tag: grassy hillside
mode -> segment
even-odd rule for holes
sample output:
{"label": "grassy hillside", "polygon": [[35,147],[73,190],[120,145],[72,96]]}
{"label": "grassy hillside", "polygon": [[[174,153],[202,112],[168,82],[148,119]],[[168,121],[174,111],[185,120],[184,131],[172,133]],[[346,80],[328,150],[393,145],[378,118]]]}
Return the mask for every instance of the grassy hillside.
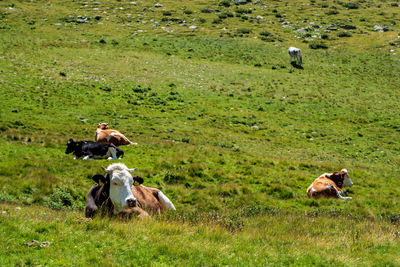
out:
{"label": "grassy hillside", "polygon": [[[17,206],[0,204],[1,209],[7,213],[0,215],[2,220],[1,227],[8,237],[1,243],[0,262],[2,266],[15,265],[32,265],[59,266],[67,264],[71,266],[93,265],[112,266],[128,265],[139,266],[167,266],[171,265],[202,266],[236,265],[240,266],[293,265],[316,265],[321,266],[332,265],[339,266],[346,265],[355,266],[365,264],[370,265],[397,266],[399,262],[398,252],[399,248],[398,240],[399,234],[397,227],[389,223],[378,223],[362,220],[355,220],[345,217],[334,218],[328,217],[307,217],[291,214],[271,214],[253,219],[245,219],[248,224],[242,231],[232,233],[215,226],[191,225],[175,221],[145,221],[125,222],[117,220],[86,220],[77,212],[56,211],[37,206],[22,207],[19,211]],[[33,239],[39,243],[31,243]]]}
{"label": "grassy hillside", "polygon": [[[214,265],[316,264],[329,265],[398,264],[399,249],[400,137],[400,56],[400,1],[255,1],[237,5],[230,1],[172,1],[0,1],[0,198],[2,211],[0,227],[5,234],[4,246],[12,251],[1,257],[4,264],[86,265],[99,262],[99,258],[90,256],[109,249],[106,263],[118,265],[141,259],[136,265],[179,265],[183,264]],[[121,161],[129,167],[136,167],[147,185],[161,188],[179,210],[150,222],[123,222],[98,219],[86,221],[82,210],[87,192],[93,183],[89,178],[111,162],[103,160],[91,161],[74,160],[64,153],[67,139],[94,140],[95,126],[100,122],[107,122],[140,145],[124,147],[125,156]],[[355,185],[349,191],[352,201],[329,199],[311,200],[304,191],[319,174],[347,168]],[[301,47],[303,55],[303,69],[289,65],[288,46]],[[47,237],[52,245],[36,250],[23,242]],[[88,249],[77,254],[73,244],[84,240]],[[122,252],[118,250],[127,237],[131,240]],[[108,231],[117,234],[117,239],[105,236]],[[122,234],[125,227],[132,230],[126,237]],[[14,212],[15,205],[23,205],[22,211]],[[61,234],[66,242],[56,241]],[[36,251],[28,256],[25,250]]]}

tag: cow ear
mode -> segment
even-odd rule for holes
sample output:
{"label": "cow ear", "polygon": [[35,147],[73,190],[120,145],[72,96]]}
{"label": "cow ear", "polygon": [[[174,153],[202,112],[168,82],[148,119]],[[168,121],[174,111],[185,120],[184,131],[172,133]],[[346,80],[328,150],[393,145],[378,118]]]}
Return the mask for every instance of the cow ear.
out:
{"label": "cow ear", "polygon": [[143,184],[144,181],[142,177],[138,176],[134,176],[133,179],[133,180],[138,182],[139,184]]}
{"label": "cow ear", "polygon": [[106,177],[104,177],[104,176],[100,174],[97,174],[93,176],[92,177],[91,179],[98,184],[100,184],[100,182],[102,183],[106,183]]}

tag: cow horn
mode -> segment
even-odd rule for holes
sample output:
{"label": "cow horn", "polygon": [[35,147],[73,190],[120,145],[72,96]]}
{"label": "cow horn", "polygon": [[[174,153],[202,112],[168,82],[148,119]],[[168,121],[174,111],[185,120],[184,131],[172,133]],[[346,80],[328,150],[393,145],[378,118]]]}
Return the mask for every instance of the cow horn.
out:
{"label": "cow horn", "polygon": [[110,171],[106,169],[106,168],[102,166],[101,168],[102,168],[104,172],[109,173]]}
{"label": "cow horn", "polygon": [[128,169],[129,172],[132,172],[137,170],[137,168],[131,168],[133,169]]}
{"label": "cow horn", "polygon": [[347,169],[342,169],[341,171],[345,172],[343,173],[348,173]]}

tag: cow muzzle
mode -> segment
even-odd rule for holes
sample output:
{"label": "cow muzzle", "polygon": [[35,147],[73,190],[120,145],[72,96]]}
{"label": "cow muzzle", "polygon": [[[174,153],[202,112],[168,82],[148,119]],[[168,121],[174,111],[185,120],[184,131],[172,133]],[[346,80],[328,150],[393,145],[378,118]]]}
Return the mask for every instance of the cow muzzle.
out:
{"label": "cow muzzle", "polygon": [[345,179],[343,185],[345,187],[349,187],[353,186],[353,181],[352,183],[351,179],[347,178],[349,179]]}
{"label": "cow muzzle", "polygon": [[127,202],[128,207],[136,207],[137,205],[137,200],[135,199],[129,199],[125,202]]}

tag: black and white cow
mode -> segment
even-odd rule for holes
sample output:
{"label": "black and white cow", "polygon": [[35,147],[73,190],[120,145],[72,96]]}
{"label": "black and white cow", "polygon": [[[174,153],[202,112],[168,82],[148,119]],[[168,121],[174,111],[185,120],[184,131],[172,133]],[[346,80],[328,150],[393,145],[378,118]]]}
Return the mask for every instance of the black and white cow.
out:
{"label": "black and white cow", "polygon": [[[115,163],[110,165],[105,169],[106,175],[96,174],[91,179],[97,183],[90,190],[87,195],[85,214],[86,217],[92,217],[99,213],[103,215],[117,215],[125,217],[127,215],[135,215],[139,217],[145,217],[151,214],[161,214],[169,209],[176,210],[173,204],[159,189],[147,187],[142,185],[143,179],[138,176],[132,177],[131,172],[137,169],[130,169],[121,163]],[[139,185],[134,185],[135,181]]]}
{"label": "black and white cow", "polygon": [[73,153],[77,158],[88,159],[117,159],[124,156],[124,152],[114,145],[109,143],[102,143],[91,141],[76,141],[71,138],[67,143],[67,147],[65,152],[66,154]]}

